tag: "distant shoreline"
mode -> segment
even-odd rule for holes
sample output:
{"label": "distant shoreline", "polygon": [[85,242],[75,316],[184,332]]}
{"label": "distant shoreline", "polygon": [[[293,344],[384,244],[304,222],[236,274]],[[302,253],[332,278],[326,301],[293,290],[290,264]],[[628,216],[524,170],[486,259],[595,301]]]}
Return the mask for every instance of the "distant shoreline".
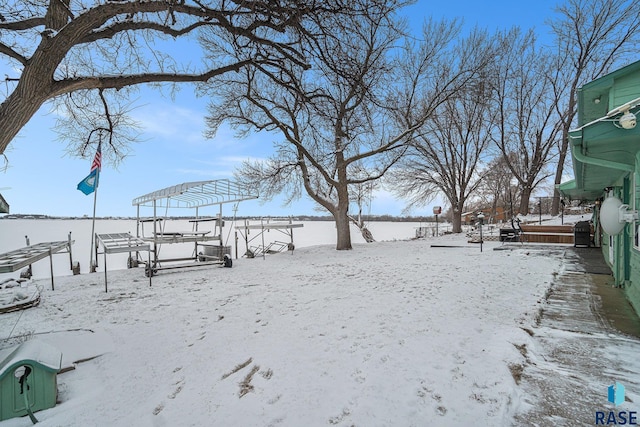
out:
{"label": "distant shoreline", "polygon": [[[369,215],[364,215],[363,220],[369,222],[435,222],[435,217],[431,216],[415,216]],[[0,220],[92,220],[91,216],[54,216],[39,214],[7,214],[9,215],[0,216]],[[265,216],[261,217],[251,216],[239,216],[234,219],[239,220],[251,220],[253,221],[262,219],[276,221],[287,221],[290,219],[293,221],[334,221],[333,217],[329,216],[295,215],[290,217],[274,216]],[[99,216],[95,220],[135,220],[138,218],[129,216],[124,217],[118,216]],[[166,218],[170,220],[186,220],[193,219],[193,216],[167,216]],[[224,220],[230,221],[235,218],[223,215]],[[443,221],[445,219],[439,218]]]}

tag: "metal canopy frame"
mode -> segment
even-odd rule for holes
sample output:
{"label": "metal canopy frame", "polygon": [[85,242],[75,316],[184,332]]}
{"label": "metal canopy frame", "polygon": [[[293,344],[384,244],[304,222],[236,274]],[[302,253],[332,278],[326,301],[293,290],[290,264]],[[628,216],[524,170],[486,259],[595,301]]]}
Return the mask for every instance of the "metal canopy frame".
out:
{"label": "metal canopy frame", "polygon": [[259,196],[238,184],[227,179],[216,180],[189,182],[169,187],[135,198],[132,203],[135,206],[176,208],[192,208],[244,201],[244,200],[257,199]]}
{"label": "metal canopy frame", "polygon": [[[206,241],[219,240],[222,247],[222,205],[226,203],[238,203],[246,200],[257,199],[259,195],[240,185],[227,179],[188,182],[158,190],[133,199],[132,205],[137,206],[137,231],[136,236],[152,244],[153,258],[152,264],[147,266],[151,275],[161,269],[178,268],[185,266],[160,267],[160,262],[187,261],[199,261],[197,250],[199,245],[203,245]],[[195,217],[192,221],[194,230],[181,232],[164,232],[164,229],[158,231],[158,221],[157,208],[163,208],[167,210],[171,208],[195,208]],[[158,256],[160,246],[164,243],[189,243],[194,243],[194,256],[190,258],[183,258],[160,260]],[[199,218],[199,208],[213,205],[219,205],[219,213],[217,218]],[[212,234],[198,230],[199,222],[214,221],[214,230]],[[149,219],[140,219],[140,207],[153,207],[153,218]],[[149,237],[145,236],[140,224],[153,221],[153,234]],[[227,263],[221,259],[212,263],[225,264]],[[205,265],[210,263],[202,262],[194,265]]]}

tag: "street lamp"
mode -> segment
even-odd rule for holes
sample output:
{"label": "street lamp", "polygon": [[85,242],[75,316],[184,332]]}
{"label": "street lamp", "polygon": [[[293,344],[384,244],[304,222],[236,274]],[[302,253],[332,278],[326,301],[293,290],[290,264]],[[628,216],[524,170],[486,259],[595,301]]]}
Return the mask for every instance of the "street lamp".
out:
{"label": "street lamp", "polygon": [[485,217],[483,213],[481,212],[480,211],[477,215],[478,222],[479,226],[480,234],[480,247],[481,253],[483,250],[483,233],[482,231],[483,221]]}

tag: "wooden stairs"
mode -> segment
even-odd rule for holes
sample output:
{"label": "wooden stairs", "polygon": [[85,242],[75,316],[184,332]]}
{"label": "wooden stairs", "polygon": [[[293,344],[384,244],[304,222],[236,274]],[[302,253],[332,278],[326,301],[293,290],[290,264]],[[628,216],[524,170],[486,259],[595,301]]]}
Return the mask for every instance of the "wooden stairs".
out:
{"label": "wooden stairs", "polygon": [[524,242],[533,243],[544,243],[567,244],[574,244],[574,225],[544,225],[522,224],[520,226],[523,232],[522,239]]}

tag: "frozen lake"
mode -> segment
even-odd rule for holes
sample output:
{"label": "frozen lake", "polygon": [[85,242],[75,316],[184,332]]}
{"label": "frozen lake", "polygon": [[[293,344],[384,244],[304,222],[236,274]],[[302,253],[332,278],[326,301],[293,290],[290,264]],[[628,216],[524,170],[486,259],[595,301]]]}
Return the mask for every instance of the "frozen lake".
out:
{"label": "frozen lake", "polygon": [[[31,244],[43,242],[67,240],[70,232],[75,242],[72,246],[73,260],[80,262],[81,272],[86,273],[89,269],[92,221],[88,219],[65,220],[3,219],[0,223],[0,253],[24,247],[28,236]],[[293,229],[295,248],[319,245],[335,245],[336,241],[335,223],[331,221],[302,221],[303,228]],[[431,226],[435,224],[412,222],[370,222],[369,227],[376,241],[405,240],[415,237],[416,228],[420,226]],[[136,220],[95,220],[95,232],[99,234],[108,233],[130,233],[136,236]],[[161,245],[161,258],[172,257],[188,257],[194,253],[194,243]],[[236,225],[242,225],[243,221],[226,221],[223,231],[223,244],[231,247],[232,257],[236,258],[235,241]],[[68,253],[54,255],[53,259],[54,275],[71,275]],[[192,224],[186,220],[169,219],[165,221],[164,231],[187,231],[192,229]],[[128,254],[110,254],[107,259],[108,270],[125,269]],[[43,259],[32,266],[35,279],[50,277],[50,267],[48,259]],[[264,240],[266,245],[273,241],[289,241],[289,236],[275,230],[264,232]],[[365,243],[358,229],[352,225],[352,240],[354,244]],[[245,243],[241,233],[238,233],[238,256],[245,254]],[[148,222],[144,228],[145,235],[151,235],[152,227]],[[19,272],[8,274],[0,274],[0,280],[7,277],[17,277]],[[103,271],[103,255],[98,255],[99,271]],[[262,245],[261,238],[256,238],[249,246]],[[207,222],[200,224],[200,230],[210,230],[209,226]],[[250,230],[249,238],[255,237],[258,230]],[[250,221],[250,225],[258,225],[260,221]],[[447,227],[440,223],[440,233]]]}

